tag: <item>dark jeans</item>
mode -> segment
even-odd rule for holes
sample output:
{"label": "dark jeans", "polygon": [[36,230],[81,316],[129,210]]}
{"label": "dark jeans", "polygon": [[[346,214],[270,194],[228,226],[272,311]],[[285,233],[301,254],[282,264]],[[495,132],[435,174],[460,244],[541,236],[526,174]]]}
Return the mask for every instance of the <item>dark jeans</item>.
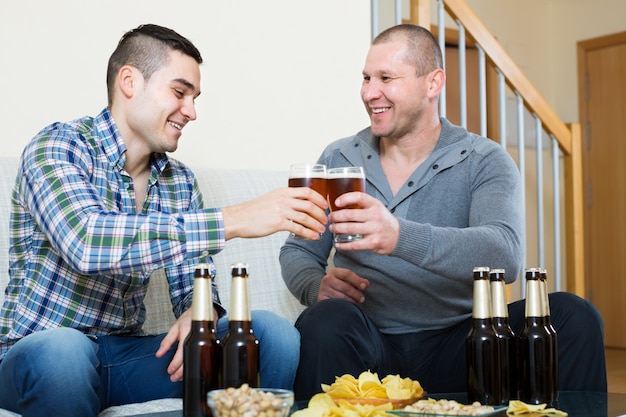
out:
{"label": "dark jeans", "polygon": [[[471,317],[451,328],[398,335],[382,334],[355,304],[341,300],[325,300],[306,309],[295,323],[301,334],[301,357],[294,387],[296,400],[304,400],[321,391],[320,383],[331,384],[338,375],[351,374],[357,377],[363,371],[377,372],[380,378],[390,374],[397,374],[417,380],[428,393],[467,392],[467,372],[465,340],[471,327]],[[561,292],[550,294],[551,320],[558,334],[559,360],[559,386],[561,390],[589,391],[607,391],[603,330],[603,322],[597,310],[591,303],[572,294]],[[523,328],[525,303],[523,299],[509,305],[510,325],[518,335]]]}

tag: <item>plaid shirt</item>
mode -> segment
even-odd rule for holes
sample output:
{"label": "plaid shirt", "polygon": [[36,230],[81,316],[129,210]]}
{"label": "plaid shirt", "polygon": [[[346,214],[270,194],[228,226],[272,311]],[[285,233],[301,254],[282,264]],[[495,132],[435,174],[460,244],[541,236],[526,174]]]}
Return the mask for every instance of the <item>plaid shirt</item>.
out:
{"label": "plaid shirt", "polygon": [[[225,243],[220,209],[203,209],[202,196],[193,173],[185,165],[164,155],[153,154],[146,198],[141,213],[137,213],[132,179],[124,169],[126,148],[109,111],[105,109],[95,118],[87,117],[68,123],[54,123],[43,130],[25,147],[12,196],[9,269],[10,278],[0,316],[0,360],[17,340],[33,332],[62,326],[76,328],[89,335],[121,334],[139,335],[145,318],[144,297],[150,275],[157,269],[165,268],[174,314],[179,316],[191,305],[194,267],[200,257],[219,252]],[[220,309],[219,297],[214,287],[214,300]]]}

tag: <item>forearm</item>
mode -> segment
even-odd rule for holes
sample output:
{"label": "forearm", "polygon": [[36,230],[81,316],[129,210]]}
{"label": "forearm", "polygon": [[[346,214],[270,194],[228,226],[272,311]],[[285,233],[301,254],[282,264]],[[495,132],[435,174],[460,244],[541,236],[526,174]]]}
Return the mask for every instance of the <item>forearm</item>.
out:
{"label": "forearm", "polygon": [[[327,264],[328,252],[321,248],[323,241],[311,242],[307,242],[302,245],[288,241],[281,249],[279,258],[281,266],[283,280],[292,294],[304,305],[311,305],[317,302],[321,280],[324,277]],[[308,249],[313,245],[319,245],[318,251],[312,251]]]}

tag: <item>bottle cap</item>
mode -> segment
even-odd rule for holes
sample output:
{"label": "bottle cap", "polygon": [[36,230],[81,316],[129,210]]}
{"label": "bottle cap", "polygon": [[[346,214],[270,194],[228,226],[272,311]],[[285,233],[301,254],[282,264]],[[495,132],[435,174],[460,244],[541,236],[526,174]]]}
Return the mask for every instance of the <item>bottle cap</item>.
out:
{"label": "bottle cap", "polygon": [[248,276],[248,265],[247,263],[243,263],[239,262],[241,263],[232,264],[231,267],[231,276]]}

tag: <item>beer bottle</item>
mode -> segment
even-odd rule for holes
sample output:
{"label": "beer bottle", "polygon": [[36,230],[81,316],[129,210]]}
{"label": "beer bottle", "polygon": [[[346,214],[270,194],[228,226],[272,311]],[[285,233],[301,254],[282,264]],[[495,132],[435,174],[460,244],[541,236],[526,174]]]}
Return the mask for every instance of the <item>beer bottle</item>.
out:
{"label": "beer bottle", "polygon": [[525,271],[526,286],[525,324],[520,336],[520,358],[521,362],[520,373],[520,400],[530,404],[545,404],[553,405],[552,390],[554,385],[553,378],[554,373],[552,337],[544,323],[544,316],[541,285],[539,268],[530,268]]}
{"label": "beer bottle", "polygon": [[508,303],[507,303],[505,287],[505,269],[492,269],[489,274],[491,291],[492,305],[493,324],[496,335],[498,336],[500,348],[500,367],[502,382],[502,401],[505,405],[511,399],[517,399],[517,339],[515,334],[509,324]]}
{"label": "beer bottle", "polygon": [[542,307],[544,314],[544,324],[551,338],[552,373],[551,377],[552,387],[550,396],[554,405],[558,400],[559,381],[558,378],[558,339],[556,330],[551,323],[547,279],[547,270],[543,267],[540,271],[540,282],[542,302]]}
{"label": "beer bottle", "polygon": [[227,333],[222,341],[224,352],[224,384],[226,388],[232,387],[237,388],[246,383],[251,387],[260,387],[259,358],[259,342],[253,331],[251,319],[251,310],[249,305],[248,282],[248,264],[239,263],[231,266],[232,282],[231,286],[230,303],[229,324]]}
{"label": "beer bottle", "polygon": [[194,277],[194,285],[192,301],[192,321],[190,331],[184,342],[183,387],[183,417],[204,417],[213,415],[207,403],[207,394],[210,390],[221,388],[222,376],[222,345],[216,334],[213,315],[212,279],[215,275],[215,266],[211,263],[201,263],[196,266]]}
{"label": "beer bottle", "polygon": [[494,330],[492,322],[489,271],[488,267],[475,267],[472,273],[474,277],[472,327],[466,340],[468,369],[468,398],[470,402],[478,401],[483,404],[498,405],[502,404],[501,385],[500,356],[498,338]]}

